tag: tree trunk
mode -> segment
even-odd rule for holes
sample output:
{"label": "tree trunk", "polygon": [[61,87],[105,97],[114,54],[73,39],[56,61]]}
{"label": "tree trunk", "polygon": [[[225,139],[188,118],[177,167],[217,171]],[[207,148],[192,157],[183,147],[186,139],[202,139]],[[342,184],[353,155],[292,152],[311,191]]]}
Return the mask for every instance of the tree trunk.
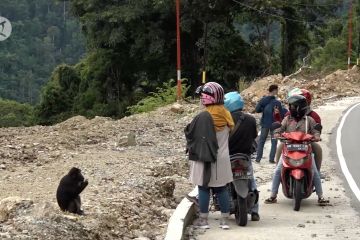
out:
{"label": "tree trunk", "polygon": [[281,36],[282,40],[281,45],[281,59],[282,75],[285,76],[287,75],[289,70],[288,55],[288,41],[287,26],[287,22],[288,21],[284,20],[282,22],[282,27]]}

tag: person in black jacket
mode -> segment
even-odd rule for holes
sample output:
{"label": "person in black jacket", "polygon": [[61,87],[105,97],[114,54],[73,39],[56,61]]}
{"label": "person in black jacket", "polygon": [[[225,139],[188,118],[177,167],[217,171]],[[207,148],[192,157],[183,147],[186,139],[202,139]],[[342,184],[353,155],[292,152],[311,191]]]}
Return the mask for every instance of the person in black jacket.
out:
{"label": "person in black jacket", "polygon": [[199,161],[204,163],[203,181],[202,185],[207,187],[211,177],[211,163],[216,162],[217,157],[218,145],[213,120],[210,113],[206,111],[203,111],[194,118],[191,123],[186,126],[185,130],[184,130],[187,142],[186,151],[191,161]]}
{"label": "person in black jacket", "polygon": [[[234,155],[240,153],[249,155],[253,154],[256,150],[255,144],[255,140],[257,136],[257,132],[256,121],[254,117],[248,114],[242,112],[244,106],[244,102],[242,96],[237,92],[230,92],[225,95],[225,99],[224,104],[226,108],[230,111],[236,126],[239,121],[241,121],[239,126],[234,128],[234,132],[231,133],[229,140],[229,151],[230,155]],[[259,221],[260,217],[258,212],[259,206],[257,202],[251,210],[251,221]],[[251,185],[252,191],[257,192],[257,188],[255,179],[254,174],[251,180]],[[252,167],[252,163],[250,166]]]}

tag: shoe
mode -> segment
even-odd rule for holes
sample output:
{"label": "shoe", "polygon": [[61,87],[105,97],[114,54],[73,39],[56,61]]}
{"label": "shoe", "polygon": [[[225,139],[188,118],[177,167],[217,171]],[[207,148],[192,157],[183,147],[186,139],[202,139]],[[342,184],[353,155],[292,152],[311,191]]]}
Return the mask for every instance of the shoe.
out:
{"label": "shoe", "polygon": [[273,164],[277,163],[273,160],[269,160],[269,163]]}
{"label": "shoe", "polygon": [[256,163],[260,164],[260,160],[256,159],[255,162]]}
{"label": "shoe", "polygon": [[260,217],[258,213],[254,212],[252,212],[251,215],[251,221],[259,221],[260,219]]}
{"label": "shoe", "polygon": [[228,224],[226,219],[224,218],[223,217],[220,221],[220,226],[219,227],[225,230],[228,230],[230,228]]}
{"label": "shoe", "polygon": [[264,203],[269,204],[277,203],[277,201],[276,197],[270,197],[264,201]]}
{"label": "shoe", "polygon": [[193,224],[195,228],[206,229],[210,229],[210,226],[209,226],[207,218],[202,218],[200,217],[194,221]]}
{"label": "shoe", "polygon": [[318,205],[321,206],[325,206],[329,205],[329,203],[330,201],[325,199],[324,197],[319,197],[318,200]]}
{"label": "shoe", "polygon": [[198,198],[196,196],[192,196],[186,195],[186,197],[189,201],[193,203],[197,206],[199,206]]}

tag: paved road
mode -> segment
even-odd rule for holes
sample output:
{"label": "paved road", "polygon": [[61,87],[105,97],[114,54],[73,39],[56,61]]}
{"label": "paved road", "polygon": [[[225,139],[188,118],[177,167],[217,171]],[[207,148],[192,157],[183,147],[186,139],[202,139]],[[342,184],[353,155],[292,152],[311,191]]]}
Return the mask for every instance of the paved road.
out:
{"label": "paved road", "polygon": [[[338,130],[337,149],[341,166],[344,174],[352,190],[355,195],[359,200],[360,194],[359,188],[360,184],[360,173],[359,175],[360,167],[360,125],[359,127],[360,119],[360,105],[356,104],[350,108],[344,116]],[[342,152],[342,157],[339,153]],[[339,131],[341,132],[339,135]]]}
{"label": "paved road", "polygon": [[[237,227],[232,215],[230,222],[230,230],[225,231],[218,228],[220,216],[218,212],[210,214],[209,219],[211,229],[204,232],[196,232],[196,239],[201,240],[225,240],[234,239],[245,240],[250,239],[265,240],[312,239],[330,240],[345,239],[360,239],[360,218],[357,211],[351,207],[351,200],[346,193],[347,191],[343,179],[338,177],[339,166],[336,154],[335,144],[332,137],[336,132],[336,127],[345,110],[356,103],[360,103],[360,98],[349,98],[320,107],[316,110],[321,115],[324,126],[321,144],[323,148],[324,161],[322,171],[327,177],[322,181],[325,197],[330,199],[331,205],[324,207],[317,206],[317,198],[314,193],[310,198],[303,201],[299,212],[292,211],[292,200],[286,199],[280,191],[277,204],[263,204],[265,198],[269,196],[269,189],[271,185],[271,177],[273,172],[274,166],[265,161],[260,164],[254,165],[256,176],[261,178],[258,185],[260,192],[260,212],[261,218],[260,222],[249,222],[246,227]],[[357,161],[356,156],[360,156],[360,145],[360,139],[352,139],[351,136],[360,136],[360,127],[351,128],[351,126],[358,126],[360,117],[360,106],[355,109],[346,118],[346,114],[342,119],[346,119],[346,124],[343,124],[341,139],[351,142],[352,145],[344,142],[344,154],[349,160],[349,168],[354,175],[358,177],[357,171],[360,171],[360,157]],[[269,151],[268,144],[265,151]],[[360,178],[357,179],[360,187]]]}

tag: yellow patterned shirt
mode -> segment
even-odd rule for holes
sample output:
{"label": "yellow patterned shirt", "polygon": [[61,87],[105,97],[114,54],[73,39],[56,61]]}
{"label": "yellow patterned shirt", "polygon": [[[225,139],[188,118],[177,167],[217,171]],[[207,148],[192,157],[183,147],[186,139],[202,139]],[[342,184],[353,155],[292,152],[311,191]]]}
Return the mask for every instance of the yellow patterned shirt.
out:
{"label": "yellow patterned shirt", "polygon": [[221,131],[227,126],[232,130],[234,126],[234,123],[231,114],[224,106],[225,105],[208,105],[210,106],[206,106],[206,110],[210,113],[213,119],[216,132]]}

